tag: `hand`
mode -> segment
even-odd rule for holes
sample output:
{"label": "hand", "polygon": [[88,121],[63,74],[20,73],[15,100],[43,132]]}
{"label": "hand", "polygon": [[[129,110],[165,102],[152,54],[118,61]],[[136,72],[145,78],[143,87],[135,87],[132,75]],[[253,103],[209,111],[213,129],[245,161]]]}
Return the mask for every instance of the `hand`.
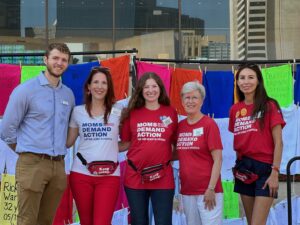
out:
{"label": "hand", "polygon": [[205,209],[208,209],[209,211],[213,209],[216,206],[215,193],[213,190],[207,189],[205,192],[203,201],[205,204]]}
{"label": "hand", "polygon": [[267,186],[268,185],[270,193],[270,197],[275,197],[273,198],[277,197],[279,185],[278,174],[278,172],[274,170],[273,169],[269,177],[266,181],[262,189],[265,189]]}

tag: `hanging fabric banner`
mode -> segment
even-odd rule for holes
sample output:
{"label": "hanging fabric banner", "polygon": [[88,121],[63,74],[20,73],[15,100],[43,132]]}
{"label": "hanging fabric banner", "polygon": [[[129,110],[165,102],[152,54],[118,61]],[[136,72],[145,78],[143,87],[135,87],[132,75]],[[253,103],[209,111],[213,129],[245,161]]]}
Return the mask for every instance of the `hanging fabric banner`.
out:
{"label": "hanging fabric banner", "polygon": [[46,67],[44,66],[26,66],[22,65],[21,72],[21,83],[25,83],[24,82],[37,76],[42,72],[40,71],[45,71]]}
{"label": "hanging fabric banner", "polygon": [[222,185],[224,194],[223,216],[223,218],[228,219],[240,218],[239,217],[239,201],[238,194],[233,191],[234,189],[234,182],[232,181],[222,181]]}
{"label": "hanging fabric banner", "polygon": [[62,76],[62,82],[72,90],[74,94],[75,98],[76,105],[80,105],[83,104],[83,100],[84,96],[83,94],[84,90],[83,91],[84,84],[92,68],[96,66],[100,66],[99,62],[97,60],[96,62],[86,63],[81,64],[69,65],[68,69],[66,70]]}
{"label": "hanging fabric banner", "polygon": [[229,110],[233,103],[234,93],[233,94],[234,88],[234,76],[232,71],[207,71],[203,77],[203,84],[206,90],[206,96],[201,110],[203,113],[215,118],[229,118]]}
{"label": "hanging fabric banner", "polygon": [[292,70],[291,65],[286,64],[288,65],[277,66],[268,68],[263,68],[262,71],[263,78],[265,87],[268,95],[273,98],[277,100],[281,108],[282,107],[289,107],[293,102],[293,83]]}
{"label": "hanging fabric banner", "polygon": [[157,74],[161,79],[162,80],[166,90],[166,91],[169,96],[170,91],[171,79],[171,72],[167,67],[159,65],[148,63],[136,61],[137,68],[137,72],[138,80],[144,73],[149,72],[153,72]]}
{"label": "hanging fabric banner", "polygon": [[101,66],[109,68],[111,73],[114,87],[114,91],[116,99],[116,100],[120,100],[126,98],[128,95],[129,79],[129,75],[130,67],[129,69],[130,63],[130,56],[128,55],[127,55],[119,57],[113,58],[107,60],[103,60],[100,62]]}
{"label": "hanging fabric banner", "polygon": [[21,72],[20,67],[19,65],[0,64],[0,115],[1,117],[4,113],[5,109],[9,99],[9,97],[15,87],[20,84],[20,76]]}
{"label": "hanging fabric banner", "polygon": [[186,115],[185,111],[182,105],[180,93],[183,85],[188,82],[190,81],[194,81],[196,80],[202,83],[202,73],[198,70],[191,70],[179,68],[176,68],[176,69],[172,71],[171,87],[170,94],[171,105],[176,109],[178,114],[182,115]]}

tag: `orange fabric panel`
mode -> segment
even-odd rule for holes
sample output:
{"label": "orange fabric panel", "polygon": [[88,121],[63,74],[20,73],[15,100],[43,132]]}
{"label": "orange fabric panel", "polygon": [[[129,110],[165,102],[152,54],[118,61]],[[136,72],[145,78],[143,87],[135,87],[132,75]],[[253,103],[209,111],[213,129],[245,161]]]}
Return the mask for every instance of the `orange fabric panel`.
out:
{"label": "orange fabric panel", "polygon": [[129,76],[129,70],[130,56],[128,55],[101,61],[100,64],[101,66],[110,68],[110,71],[112,75],[112,78],[114,87],[114,91],[116,99],[116,100],[120,100],[126,98],[127,95],[128,97]]}
{"label": "orange fabric panel", "polygon": [[201,84],[202,82],[202,72],[199,70],[193,70],[178,68],[174,69],[176,70],[172,70],[171,82],[171,86],[170,95],[171,105],[176,109],[178,114],[182,115],[186,115],[185,111],[182,105],[181,100],[180,93],[183,85],[188,82],[198,80]]}

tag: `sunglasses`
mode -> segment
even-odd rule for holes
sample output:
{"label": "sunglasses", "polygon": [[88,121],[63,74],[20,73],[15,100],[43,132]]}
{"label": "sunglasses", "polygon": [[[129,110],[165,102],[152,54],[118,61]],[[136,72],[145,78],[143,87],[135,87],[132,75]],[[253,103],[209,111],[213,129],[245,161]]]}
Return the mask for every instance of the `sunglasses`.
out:
{"label": "sunglasses", "polygon": [[91,72],[110,72],[110,68],[106,67],[99,66],[95,66],[91,68]]}

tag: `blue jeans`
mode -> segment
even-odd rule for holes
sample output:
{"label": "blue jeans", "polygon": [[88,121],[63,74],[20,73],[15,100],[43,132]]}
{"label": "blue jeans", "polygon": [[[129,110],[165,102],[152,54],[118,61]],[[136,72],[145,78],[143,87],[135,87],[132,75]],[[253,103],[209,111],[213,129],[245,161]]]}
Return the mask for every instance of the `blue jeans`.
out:
{"label": "blue jeans", "polygon": [[131,225],[149,225],[149,217],[148,213],[149,209],[149,199],[151,199],[153,210],[155,225],[172,225],[172,211],[173,205],[174,189],[132,189],[125,186],[125,190],[129,204],[131,217]]}

